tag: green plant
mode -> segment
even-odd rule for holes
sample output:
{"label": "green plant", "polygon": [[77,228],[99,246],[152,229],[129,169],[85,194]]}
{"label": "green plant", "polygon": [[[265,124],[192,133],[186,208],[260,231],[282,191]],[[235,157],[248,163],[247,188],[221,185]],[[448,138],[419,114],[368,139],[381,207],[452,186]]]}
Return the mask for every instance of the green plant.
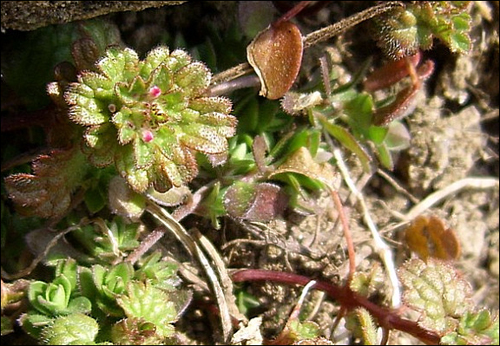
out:
{"label": "green plant", "polygon": [[[20,317],[20,323],[26,332],[46,344],[52,344],[77,342],[111,344],[131,343],[136,344],[156,344],[164,342],[168,338],[175,338],[172,323],[176,321],[179,307],[189,300],[189,296],[183,294],[176,286],[178,281],[175,264],[162,260],[160,253],[156,252],[144,257],[135,268],[130,262],[123,262],[113,265],[105,261],[113,260],[97,251],[95,259],[99,259],[104,264],[77,264],[75,260],[57,260],[53,282],[32,281],[27,290],[30,309]],[[86,245],[94,244],[111,243],[116,240],[114,234],[108,233],[103,235],[96,235],[93,239],[85,238]],[[111,224],[110,228],[123,228],[122,220],[118,220]]]}
{"label": "green plant", "polygon": [[452,52],[468,52],[472,45],[468,34],[471,20],[466,8],[471,6],[471,1],[426,1],[412,3],[388,13],[378,16],[374,21],[374,35],[386,55],[396,60],[408,55],[413,55],[420,49],[430,49],[433,44],[433,39],[437,38],[447,45]]}
{"label": "green plant", "polygon": [[177,50],[170,53],[167,47],[159,47],[150,52],[144,61],[140,61],[136,53],[129,49],[110,48],[103,59],[96,63],[98,72],[81,73],[79,82],[71,85],[64,98],[70,106],[69,113],[72,120],[87,127],[84,140],[90,149],[89,158],[96,166],[104,166],[114,162],[119,173],[136,192],[144,192],[151,184],[159,191],[165,191],[172,187],[190,182],[197,174],[195,151],[207,154],[213,164],[218,165],[225,161],[227,146],[226,138],[235,134],[236,119],[230,115],[231,104],[228,99],[217,97],[204,97],[203,93],[210,83],[210,72],[201,62],[192,62],[190,57],[185,51]]}
{"label": "green plant", "polygon": [[[429,49],[435,37],[456,53],[465,53],[471,48],[469,2],[390,3],[377,5],[303,37],[291,18],[308,5],[304,1],[255,37],[244,37],[238,29],[212,33],[205,43],[193,48],[171,50],[165,41],[141,58],[132,48],[125,48],[114,27],[97,21],[82,28],[79,36],[68,30],[63,62],[55,67],[55,80],[46,88],[53,102],[41,115],[56,115],[43,126],[49,149],[35,157],[30,168],[24,165],[8,172],[4,187],[16,210],[2,200],[2,223],[16,229],[6,237],[2,226],[2,250],[14,239],[41,233],[52,240],[43,242],[36,261],[48,265],[50,279],[29,278],[29,283],[10,293],[7,306],[26,300],[18,322],[26,333],[43,344],[155,344],[176,343],[180,334],[175,325],[187,304],[191,303],[191,294],[177,274],[178,265],[164,258],[178,247],[166,242],[160,251],[149,251],[164,233],[171,230],[193,258],[220,250],[199,246],[210,242],[196,231],[188,232],[179,222],[189,214],[187,225],[197,225],[208,236],[210,226],[225,236],[234,230],[224,227],[228,218],[246,230],[286,217],[288,211],[302,215],[318,213],[318,196],[326,191],[335,196],[337,158],[332,153],[337,144],[355,154],[356,162],[369,175],[380,165],[390,170],[394,169],[393,155],[410,146],[410,136],[403,119],[410,115],[418,92],[425,88],[424,82],[434,71],[433,61],[424,59],[421,50]],[[345,226],[350,264],[347,282],[338,285],[319,280],[315,287],[339,302],[341,318],[346,313],[347,326],[353,337],[375,344],[378,327],[403,331],[429,343],[498,343],[498,316],[486,310],[477,310],[470,304],[467,284],[448,263],[411,261],[401,269],[401,279],[406,288],[405,305],[419,313],[419,320],[410,319],[368,296],[384,290],[374,276],[355,273],[352,241]],[[302,60],[307,49],[372,17],[375,40],[389,58],[399,58],[371,71],[372,59],[352,72],[336,63],[331,49],[325,49],[319,63],[321,74]],[[317,339],[321,333],[317,324],[292,316],[277,339],[265,340],[274,343]],[[260,280],[306,285],[311,279],[294,273],[248,270],[230,275],[233,282]],[[253,314],[259,301],[241,287],[232,313]],[[223,317],[222,300],[233,301],[229,277],[222,280],[225,298],[211,285]],[[17,316],[2,316],[2,333],[12,333]],[[215,266],[218,276],[225,272],[225,263],[214,256],[203,267]],[[243,60],[246,49],[248,62],[213,76],[207,66],[220,71]],[[257,97],[256,89],[237,90],[255,85],[267,99]],[[40,232],[40,228],[60,231],[57,235]],[[455,284],[443,290],[445,279]],[[267,232],[260,240],[270,245]],[[185,270],[183,281],[194,277]],[[203,306],[216,309],[211,300]],[[23,266],[7,263],[16,271]],[[198,284],[206,278],[200,275],[194,282]],[[290,57],[291,67],[281,61]],[[293,244],[303,248],[302,239]],[[468,304],[458,305],[459,297]]]}

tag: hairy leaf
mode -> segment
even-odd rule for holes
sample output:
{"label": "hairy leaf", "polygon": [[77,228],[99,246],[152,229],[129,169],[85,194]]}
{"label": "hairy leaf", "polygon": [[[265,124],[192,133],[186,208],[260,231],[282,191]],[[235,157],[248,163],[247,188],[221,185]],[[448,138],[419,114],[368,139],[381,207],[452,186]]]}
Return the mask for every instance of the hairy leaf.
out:
{"label": "hairy leaf", "polygon": [[23,173],[19,173],[8,176],[5,180],[6,186],[9,196],[16,204],[20,213],[30,216],[36,216],[44,218],[55,218],[63,216],[69,209],[73,192],[79,187],[85,177],[85,174],[90,167],[86,161],[85,157],[77,146],[67,150],[57,149],[51,150],[48,154],[40,155],[32,164],[33,174]]}

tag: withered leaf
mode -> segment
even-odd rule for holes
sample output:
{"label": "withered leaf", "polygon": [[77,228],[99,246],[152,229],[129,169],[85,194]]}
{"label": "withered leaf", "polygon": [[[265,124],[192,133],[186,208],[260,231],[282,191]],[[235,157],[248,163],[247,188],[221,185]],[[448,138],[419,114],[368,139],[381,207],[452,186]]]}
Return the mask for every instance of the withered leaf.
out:
{"label": "withered leaf", "polygon": [[405,239],[410,249],[418,255],[421,259],[426,260],[430,257],[446,260],[455,260],[459,258],[461,251],[459,240],[452,229],[446,228],[442,220],[434,216],[427,217],[425,216],[418,216],[405,231]]}
{"label": "withered leaf", "polygon": [[286,161],[279,166],[276,170],[269,175],[269,179],[281,173],[296,173],[301,174],[311,179],[317,180],[327,185],[333,189],[337,176],[332,170],[332,166],[328,163],[319,163],[314,160],[308,149],[304,147],[301,147],[288,157]]}
{"label": "withered leaf", "polygon": [[298,74],[301,65],[303,50],[303,42],[301,33],[296,25],[287,21],[283,21],[276,25],[271,25],[260,33],[255,38],[247,47],[247,59],[250,65],[253,67],[261,82],[260,96],[261,95],[269,99],[277,99],[283,96],[290,88],[293,84]]}

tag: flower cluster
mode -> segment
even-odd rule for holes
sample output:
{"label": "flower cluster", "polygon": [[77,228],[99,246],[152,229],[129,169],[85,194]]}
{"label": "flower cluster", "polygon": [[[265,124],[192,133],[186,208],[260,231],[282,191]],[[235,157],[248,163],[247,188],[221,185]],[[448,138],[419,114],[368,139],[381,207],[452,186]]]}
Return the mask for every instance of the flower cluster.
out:
{"label": "flower cluster", "polygon": [[139,60],[137,53],[131,49],[112,47],[106,51],[106,56],[97,62],[95,71],[82,71],[78,77],[78,82],[71,84],[64,96],[70,107],[69,116],[74,122],[87,127],[84,136],[86,145],[84,151],[96,166],[106,166],[114,162],[119,173],[136,192],[143,192],[150,186],[162,192],[174,186],[180,186],[191,181],[198,173],[196,151],[205,154],[214,166],[225,162],[228,148],[227,139],[235,134],[237,119],[231,115],[232,104],[227,98],[206,96],[205,93],[210,83],[211,73],[203,63],[194,61],[183,49],[170,52],[166,46],[152,49],[144,60]]}

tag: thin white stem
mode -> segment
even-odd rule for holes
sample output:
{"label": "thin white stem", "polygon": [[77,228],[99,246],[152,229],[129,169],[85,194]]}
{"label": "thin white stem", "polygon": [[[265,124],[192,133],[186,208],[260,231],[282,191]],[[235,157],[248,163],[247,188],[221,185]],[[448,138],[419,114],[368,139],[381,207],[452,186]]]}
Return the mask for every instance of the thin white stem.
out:
{"label": "thin white stem", "polygon": [[379,234],[376,225],[371,217],[362,194],[358,190],[354,182],[351,178],[347,167],[345,166],[341,152],[338,148],[334,148],[333,151],[334,156],[337,162],[337,166],[341,173],[343,178],[351,192],[355,195],[360,204],[363,215],[363,220],[371,232],[373,237],[375,250],[381,258],[387,271],[393,291],[392,290],[391,304],[393,308],[398,308],[401,304],[401,293],[399,281],[397,276],[391,248],[385,243]]}
{"label": "thin white stem", "polygon": [[411,221],[426,210],[446,198],[464,189],[480,189],[499,188],[499,180],[496,178],[479,178],[481,177],[472,178],[468,177],[457,181],[439,190],[432,193],[413,207],[401,218],[405,221]]}
{"label": "thin white stem", "polygon": [[177,237],[190,253],[198,260],[205,272],[212,286],[213,292],[216,298],[219,309],[224,342],[228,342],[232,334],[232,323],[227,303],[225,299],[223,290],[216,274],[202,250],[180,223],[176,220],[164,209],[153,203],[148,203],[146,210]]}

